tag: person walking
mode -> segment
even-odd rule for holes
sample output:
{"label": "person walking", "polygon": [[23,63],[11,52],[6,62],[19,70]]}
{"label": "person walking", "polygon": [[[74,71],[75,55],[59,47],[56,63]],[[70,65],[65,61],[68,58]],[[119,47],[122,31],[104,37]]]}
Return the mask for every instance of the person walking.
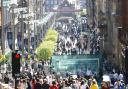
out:
{"label": "person walking", "polygon": [[36,83],[35,79],[32,79],[31,86],[32,84],[32,89],[35,89]]}
{"label": "person walking", "polygon": [[30,79],[27,79],[27,88],[25,89],[32,89],[30,82]]}
{"label": "person walking", "polygon": [[114,89],[119,89],[119,80],[115,81],[114,85]]}
{"label": "person walking", "polygon": [[47,79],[45,79],[43,80],[42,89],[49,89],[50,87],[49,83],[48,85],[47,83]]}
{"label": "person walking", "polygon": [[4,78],[5,85],[6,84],[10,83],[9,82],[9,78],[7,74],[6,74]]}
{"label": "person walking", "polygon": [[35,86],[35,89],[42,89],[39,79],[38,78]]}
{"label": "person walking", "polygon": [[73,89],[70,87],[70,83],[66,83],[63,89]]}
{"label": "person walking", "polygon": [[81,89],[89,89],[89,87],[83,82],[85,81],[81,81],[80,88]]}
{"label": "person walking", "polygon": [[53,81],[52,84],[49,89],[58,89],[58,88],[55,81]]}
{"label": "person walking", "polygon": [[103,89],[110,89],[109,83],[108,82],[104,82],[102,88]]}
{"label": "person walking", "polygon": [[123,80],[120,80],[119,89],[125,89],[125,84]]}
{"label": "person walking", "polygon": [[95,79],[92,81],[91,87],[90,85],[90,89],[99,89],[99,88]]}
{"label": "person walking", "polygon": [[27,81],[25,79],[21,79],[20,84],[20,88],[18,89],[26,89],[27,87]]}
{"label": "person walking", "polygon": [[79,89],[79,87],[78,82],[77,84],[75,80],[74,80],[72,85],[72,89]]}

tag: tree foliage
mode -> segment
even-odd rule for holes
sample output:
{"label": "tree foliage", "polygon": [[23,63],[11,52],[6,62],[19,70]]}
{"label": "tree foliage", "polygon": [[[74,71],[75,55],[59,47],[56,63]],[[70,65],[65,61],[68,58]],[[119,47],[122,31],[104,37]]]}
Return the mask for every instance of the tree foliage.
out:
{"label": "tree foliage", "polygon": [[51,58],[54,52],[55,47],[56,49],[56,44],[58,37],[58,32],[54,30],[50,29],[49,29],[46,34],[43,42],[37,47],[36,51],[38,60],[47,60]]}
{"label": "tree foliage", "polygon": [[4,64],[6,62],[8,62],[6,61],[10,58],[9,57],[8,55],[1,55],[0,53],[0,64]]}

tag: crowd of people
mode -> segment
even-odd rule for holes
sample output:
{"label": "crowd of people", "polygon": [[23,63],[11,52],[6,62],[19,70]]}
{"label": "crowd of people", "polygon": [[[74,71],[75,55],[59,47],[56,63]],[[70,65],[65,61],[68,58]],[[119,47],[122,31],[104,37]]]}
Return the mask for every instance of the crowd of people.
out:
{"label": "crowd of people", "polygon": [[86,52],[88,49],[88,40],[89,36],[85,34],[83,35],[81,35],[81,33],[80,26],[75,23],[77,22],[67,23],[62,23],[60,22],[57,28],[57,31],[59,27],[60,36],[59,34],[59,36],[56,52],[57,55],[67,54],[71,55],[72,54],[86,54]]}
{"label": "crowd of people", "polygon": [[98,30],[94,30],[91,34],[92,34],[90,37],[90,54],[99,54],[100,52],[100,36],[98,32],[96,31]]}
{"label": "crowd of people", "polygon": [[[56,53],[54,54],[58,55],[69,54],[67,55],[76,54],[99,54],[100,52],[100,36],[96,29],[92,31],[89,30],[89,28],[82,28],[82,29],[81,31],[81,26],[82,25],[78,24],[77,20],[75,21],[73,21],[69,23],[59,22],[58,23],[57,27],[56,25],[56,30],[60,33],[59,36],[59,40],[58,38]],[[85,24],[81,24],[83,25],[87,25],[87,23],[83,23]]]}
{"label": "crowd of people", "polygon": [[98,83],[100,81],[96,82],[98,81],[92,76],[87,77],[89,78],[85,77],[87,78],[83,77],[79,77],[75,78],[72,76],[70,76],[66,78],[60,78],[56,76],[58,75],[53,74],[45,76],[43,75],[39,72],[36,74],[35,74],[31,77],[26,75],[22,75],[19,81],[18,85],[18,89],[128,89],[128,85],[125,85],[124,81],[122,80],[117,80],[114,82],[114,86],[112,88],[111,83],[111,82],[104,79],[103,78],[102,84]]}
{"label": "crowd of people", "polygon": [[95,79],[93,78],[89,78],[91,79],[87,80],[84,78],[78,78],[74,79],[73,77],[70,77],[66,79],[58,79],[58,80],[54,77],[56,76],[42,77],[41,75],[37,75],[35,76],[31,79],[27,78],[22,78],[19,85],[20,89],[99,89],[98,86],[98,85]]}
{"label": "crowd of people", "polygon": [[[103,68],[106,72],[103,73],[103,79],[103,81],[101,77],[98,78],[94,75],[99,73],[94,73],[89,69],[87,70],[85,74],[87,76],[82,76],[81,72],[76,75],[78,76],[74,78],[73,76],[69,74],[68,76],[64,77],[60,75],[61,76],[59,76],[49,68],[46,73],[45,68],[45,67],[51,64],[51,62],[50,61],[44,62],[46,61],[37,62],[33,60],[30,61],[26,61],[22,64],[21,69],[21,74],[17,81],[17,85],[18,89],[101,89],[128,89],[128,84],[125,84],[125,77],[123,73],[121,72],[119,73],[114,70],[112,71],[109,70],[113,68],[107,68],[111,66],[109,65],[110,66],[104,64],[103,67]],[[87,54],[89,51],[89,54],[99,54],[100,52],[100,36],[96,29],[94,29],[91,33],[91,30],[89,34],[82,34],[83,31],[86,32],[87,28],[84,30],[79,30],[81,29],[80,25],[77,24],[78,22],[73,21],[70,23],[59,22],[58,26],[56,26],[56,29],[59,33],[59,37],[57,43],[57,48],[55,51],[55,55],[61,55],[68,54],[66,55],[81,54]],[[14,79],[8,77],[10,77],[9,73],[4,76],[4,83],[14,87]],[[108,76],[106,79],[104,76]],[[66,75],[66,70],[65,73]]]}
{"label": "crowd of people", "polygon": [[[41,71],[33,74],[32,74],[28,72],[24,73],[22,73],[17,83],[17,85],[18,89],[128,89],[128,84],[125,84],[123,74],[120,73],[118,76],[118,73],[114,73],[113,76],[114,77],[110,77],[113,75],[111,74],[112,75],[108,74],[110,75],[107,74],[103,76],[103,80],[102,81],[98,81],[101,79],[96,79],[96,78],[92,76],[84,77],[79,76],[75,77],[74,77],[71,75],[70,75],[65,78],[62,77],[55,74],[55,73],[48,75],[44,75]],[[14,87],[14,83],[12,86],[11,84],[15,82],[11,80],[10,81],[9,77],[6,76],[5,80],[5,84],[10,84],[10,86]],[[110,78],[110,80],[107,78],[104,77],[108,75]],[[113,85],[113,86],[111,85],[112,83]]]}
{"label": "crowd of people", "polygon": [[108,81],[110,82],[111,86],[113,86],[114,89],[128,89],[128,85],[125,81],[125,77],[126,77],[123,72],[120,71],[120,72],[116,70],[115,70],[113,67],[111,71],[109,70],[110,71],[106,71],[102,74],[104,74],[104,76],[108,76],[109,77]]}

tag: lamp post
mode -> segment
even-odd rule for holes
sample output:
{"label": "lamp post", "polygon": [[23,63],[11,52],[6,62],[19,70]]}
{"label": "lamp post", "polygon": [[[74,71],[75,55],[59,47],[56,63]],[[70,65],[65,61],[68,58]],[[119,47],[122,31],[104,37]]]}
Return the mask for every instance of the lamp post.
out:
{"label": "lamp post", "polygon": [[81,33],[80,33],[82,37],[82,16],[81,18]]}
{"label": "lamp post", "polygon": [[[30,53],[30,19],[31,19],[29,7],[30,8],[30,3],[29,0],[28,0],[28,8],[27,11],[28,13],[26,15],[28,16],[26,18],[27,21],[25,21],[27,23],[27,30],[28,30],[28,54]],[[25,35],[23,34],[23,35]],[[24,32],[23,32],[24,33]],[[24,47],[23,48],[24,48]]]}
{"label": "lamp post", "polygon": [[15,4],[11,4],[11,12],[12,10],[11,19],[11,28],[13,32],[13,53],[15,50],[15,36],[16,38],[15,34],[16,36],[15,31],[15,25],[14,27],[15,23],[15,19],[14,8],[17,6]]}
{"label": "lamp post", "polygon": [[24,55],[24,31],[23,18],[23,11],[20,12],[21,16],[21,27],[22,37],[21,42],[22,40],[22,55]]}
{"label": "lamp post", "polygon": [[30,54],[30,21],[29,23],[30,19],[29,17],[28,19],[28,26],[27,24],[28,32],[28,54]]}
{"label": "lamp post", "polygon": [[93,30],[95,26],[95,2],[97,1],[93,0],[92,1],[92,22],[93,20],[92,25]]}
{"label": "lamp post", "polygon": [[[36,37],[35,39],[36,33],[36,23],[34,23],[34,51],[36,47]],[[36,20],[37,7],[37,5],[35,3],[34,10],[34,20]],[[35,1],[37,4],[37,0]]]}

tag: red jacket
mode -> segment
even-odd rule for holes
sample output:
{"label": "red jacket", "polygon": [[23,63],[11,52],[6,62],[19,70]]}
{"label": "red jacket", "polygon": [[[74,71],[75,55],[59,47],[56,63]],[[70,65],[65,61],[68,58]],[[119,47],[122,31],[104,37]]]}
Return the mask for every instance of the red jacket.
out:
{"label": "red jacket", "polygon": [[56,86],[52,86],[54,85],[50,86],[50,89],[58,89],[58,87]]}
{"label": "red jacket", "polygon": [[32,89],[35,89],[36,83],[34,82],[32,82]]}

